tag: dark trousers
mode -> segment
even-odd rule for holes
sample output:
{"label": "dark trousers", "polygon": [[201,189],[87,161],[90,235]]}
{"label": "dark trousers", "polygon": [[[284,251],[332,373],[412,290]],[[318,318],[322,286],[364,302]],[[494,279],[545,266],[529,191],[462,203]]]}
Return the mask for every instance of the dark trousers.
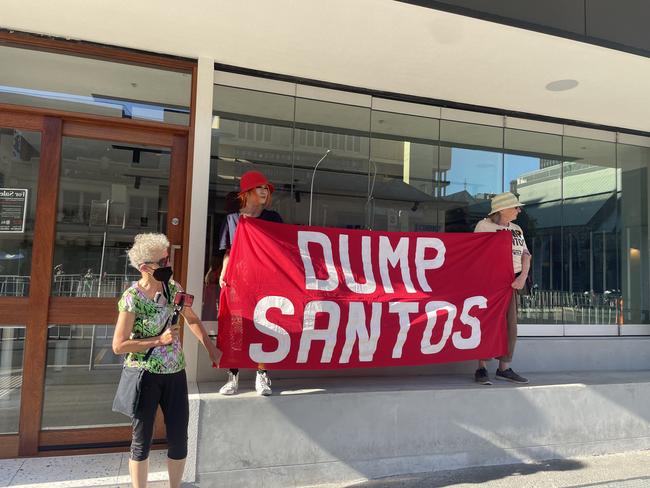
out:
{"label": "dark trousers", "polygon": [[131,447],[131,460],[142,461],[148,459],[152,441],[155,417],[158,405],[160,405],[163,413],[166,429],[168,448],[168,458],[178,460],[186,458],[187,452],[189,413],[189,405],[186,375],[184,370],[171,374],[157,374],[145,372],[142,381],[142,390],[136,414],[132,422],[133,431]]}

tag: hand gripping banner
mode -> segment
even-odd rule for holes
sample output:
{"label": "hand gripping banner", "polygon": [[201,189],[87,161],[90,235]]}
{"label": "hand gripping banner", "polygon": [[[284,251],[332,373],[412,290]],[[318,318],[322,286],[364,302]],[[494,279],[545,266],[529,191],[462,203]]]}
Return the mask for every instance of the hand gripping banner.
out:
{"label": "hand gripping banner", "polygon": [[482,233],[399,233],[297,226],[241,217],[238,225],[220,297],[218,343],[224,354],[219,367],[282,369],[325,369],[414,365],[491,358],[507,352],[506,314],[513,291],[511,284],[514,279],[510,232]]}

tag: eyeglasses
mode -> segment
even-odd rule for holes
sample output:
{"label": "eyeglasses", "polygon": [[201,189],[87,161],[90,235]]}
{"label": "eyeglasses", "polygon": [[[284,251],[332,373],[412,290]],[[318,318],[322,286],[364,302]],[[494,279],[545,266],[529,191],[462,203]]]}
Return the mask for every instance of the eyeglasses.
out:
{"label": "eyeglasses", "polygon": [[168,265],[170,261],[169,255],[157,261],[146,261],[142,263],[145,264],[157,264],[159,268],[160,267],[164,267]]}

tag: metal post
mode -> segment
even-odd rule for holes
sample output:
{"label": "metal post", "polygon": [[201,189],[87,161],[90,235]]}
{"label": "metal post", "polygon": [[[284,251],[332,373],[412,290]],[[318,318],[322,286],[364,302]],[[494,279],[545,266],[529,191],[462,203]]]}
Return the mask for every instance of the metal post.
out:
{"label": "metal post", "polygon": [[312,213],[313,191],[313,187],[315,174],[317,169],[320,164],[327,156],[330,152],[330,149],[327,149],[325,153],[321,158],[316,164],[313,170],[311,179],[310,192],[310,201],[309,208],[308,225],[312,226],[311,225],[312,221]]}

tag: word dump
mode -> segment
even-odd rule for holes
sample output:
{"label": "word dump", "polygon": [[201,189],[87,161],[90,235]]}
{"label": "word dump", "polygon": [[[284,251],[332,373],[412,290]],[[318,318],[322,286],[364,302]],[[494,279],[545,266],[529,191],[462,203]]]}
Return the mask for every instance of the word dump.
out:
{"label": "word dump", "polygon": [[[394,292],[388,266],[399,267],[403,284],[408,293],[416,293],[411,274],[414,269],[420,291],[429,292],[433,291],[426,278],[426,271],[441,268],[445,261],[446,247],[439,238],[421,237],[414,238],[402,237],[394,248],[387,236],[378,236],[378,256],[372,256],[372,236],[361,236],[361,261],[363,265],[365,283],[358,283],[352,274],[349,247],[349,235],[341,234],[338,241],[338,252],[346,286],[354,294],[372,294],[378,289],[373,269],[373,258],[377,259],[380,272],[380,279],[384,292],[389,294]],[[325,233],[307,231],[298,231],[298,246],[304,269],[306,290],[333,291],[339,287],[339,276],[334,261],[333,243]],[[309,244],[321,246],[327,272],[327,278],[320,278],[316,276]],[[409,247],[415,239],[415,253],[414,262],[409,263]],[[434,258],[425,258],[426,251],[431,249],[437,252]]]}
{"label": "word dump", "polygon": [[[457,304],[442,300],[420,299],[407,294],[433,292],[426,272],[444,267],[447,249],[441,239],[430,237],[401,237],[394,243],[385,235],[360,235],[360,255],[350,256],[350,236],[342,233],[334,240],[322,232],[297,231],[297,244],[304,270],[304,291],[318,291],[321,299],[306,302],[300,297],[301,310],[296,310],[296,305],[290,298],[279,295],[265,296],[257,301],[253,314],[254,327],[261,333],[275,340],[249,344],[249,357],[254,362],[268,364],[284,361],[292,351],[297,351],[294,361],[299,364],[316,362],[346,364],[351,361],[372,362],[381,340],[383,351],[390,350],[392,359],[401,359],[407,339],[419,341],[419,352],[426,357],[440,353],[449,343],[457,350],[475,349],[481,344],[481,324],[476,312],[488,307],[487,297],[480,295],[472,296]],[[302,321],[301,333],[290,334],[285,323]],[[411,329],[414,323],[425,325],[416,329],[423,332],[413,339]],[[356,277],[352,270],[352,263],[363,269],[363,277]],[[319,358],[309,356],[312,349],[322,350]],[[327,294],[336,291],[336,298],[327,299]],[[352,357],[357,345],[358,357]],[[271,310],[275,321],[269,318]],[[390,322],[394,327],[385,327]]]}

